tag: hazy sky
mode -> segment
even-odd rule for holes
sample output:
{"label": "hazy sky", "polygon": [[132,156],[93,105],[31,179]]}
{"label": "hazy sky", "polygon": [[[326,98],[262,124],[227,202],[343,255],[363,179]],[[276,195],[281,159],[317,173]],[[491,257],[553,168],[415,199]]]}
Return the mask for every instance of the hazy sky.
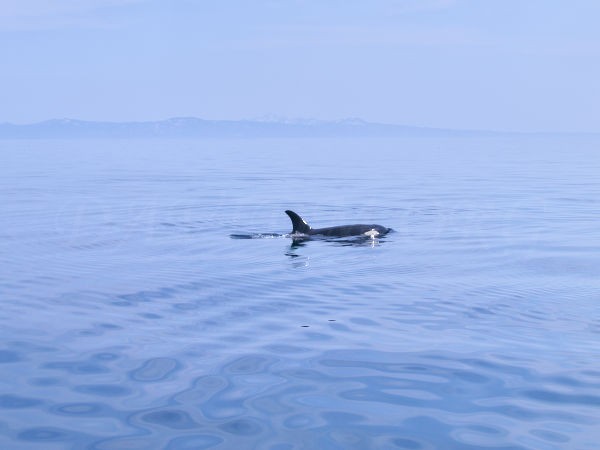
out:
{"label": "hazy sky", "polygon": [[153,0],[0,0],[0,122],[25,123],[64,117],[92,120],[150,120],[181,116],[221,119],[257,118],[268,115],[326,119],[359,117],[370,121],[440,127],[512,130],[600,131],[600,0]]}

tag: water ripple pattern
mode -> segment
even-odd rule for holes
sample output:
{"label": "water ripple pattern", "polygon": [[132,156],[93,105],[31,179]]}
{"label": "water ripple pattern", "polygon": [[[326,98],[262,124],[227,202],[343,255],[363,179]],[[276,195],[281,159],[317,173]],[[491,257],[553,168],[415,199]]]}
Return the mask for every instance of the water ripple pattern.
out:
{"label": "water ripple pattern", "polygon": [[[600,259],[600,162],[597,137],[548,138],[523,136],[514,138],[448,139],[328,139],[96,141],[0,141],[0,361],[0,449],[32,449],[330,449],[597,449],[600,441]],[[379,223],[395,230],[381,239],[292,241],[286,209],[293,209],[323,227],[358,222]]]}

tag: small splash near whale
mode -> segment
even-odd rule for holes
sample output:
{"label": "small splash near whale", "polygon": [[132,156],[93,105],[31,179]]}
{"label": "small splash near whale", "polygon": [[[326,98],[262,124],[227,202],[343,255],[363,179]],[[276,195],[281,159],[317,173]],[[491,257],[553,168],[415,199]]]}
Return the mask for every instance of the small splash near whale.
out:
{"label": "small splash near whale", "polygon": [[371,229],[371,230],[364,232],[363,235],[368,236],[372,238],[375,238],[380,235],[380,232],[374,229]]}
{"label": "small splash near whale", "polygon": [[287,238],[291,236],[289,234],[269,233],[245,233],[241,234],[230,234],[230,238],[235,239],[268,239],[283,238]]}

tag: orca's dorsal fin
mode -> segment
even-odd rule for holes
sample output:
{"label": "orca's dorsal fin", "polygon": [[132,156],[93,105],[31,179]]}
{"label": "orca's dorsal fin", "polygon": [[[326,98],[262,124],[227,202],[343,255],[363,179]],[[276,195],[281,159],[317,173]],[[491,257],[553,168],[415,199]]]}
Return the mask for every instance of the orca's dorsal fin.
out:
{"label": "orca's dorsal fin", "polygon": [[299,215],[294,212],[290,210],[286,210],[285,212],[290,218],[292,222],[293,228],[292,234],[297,233],[307,234],[310,232],[311,228],[304,219],[302,219]]}

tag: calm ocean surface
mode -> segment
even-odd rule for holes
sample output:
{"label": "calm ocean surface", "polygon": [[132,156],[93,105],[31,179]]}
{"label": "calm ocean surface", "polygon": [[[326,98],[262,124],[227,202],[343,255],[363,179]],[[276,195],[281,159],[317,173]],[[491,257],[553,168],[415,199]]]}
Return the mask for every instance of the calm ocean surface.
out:
{"label": "calm ocean surface", "polygon": [[[0,141],[0,449],[404,449],[600,449],[600,138],[515,138],[473,139],[358,139],[143,141]],[[383,224],[396,230],[383,239],[354,244],[311,240],[295,247],[289,238],[268,235],[292,230],[284,209],[293,209],[316,227],[362,222]],[[230,234],[258,235],[255,239],[231,239]]]}

